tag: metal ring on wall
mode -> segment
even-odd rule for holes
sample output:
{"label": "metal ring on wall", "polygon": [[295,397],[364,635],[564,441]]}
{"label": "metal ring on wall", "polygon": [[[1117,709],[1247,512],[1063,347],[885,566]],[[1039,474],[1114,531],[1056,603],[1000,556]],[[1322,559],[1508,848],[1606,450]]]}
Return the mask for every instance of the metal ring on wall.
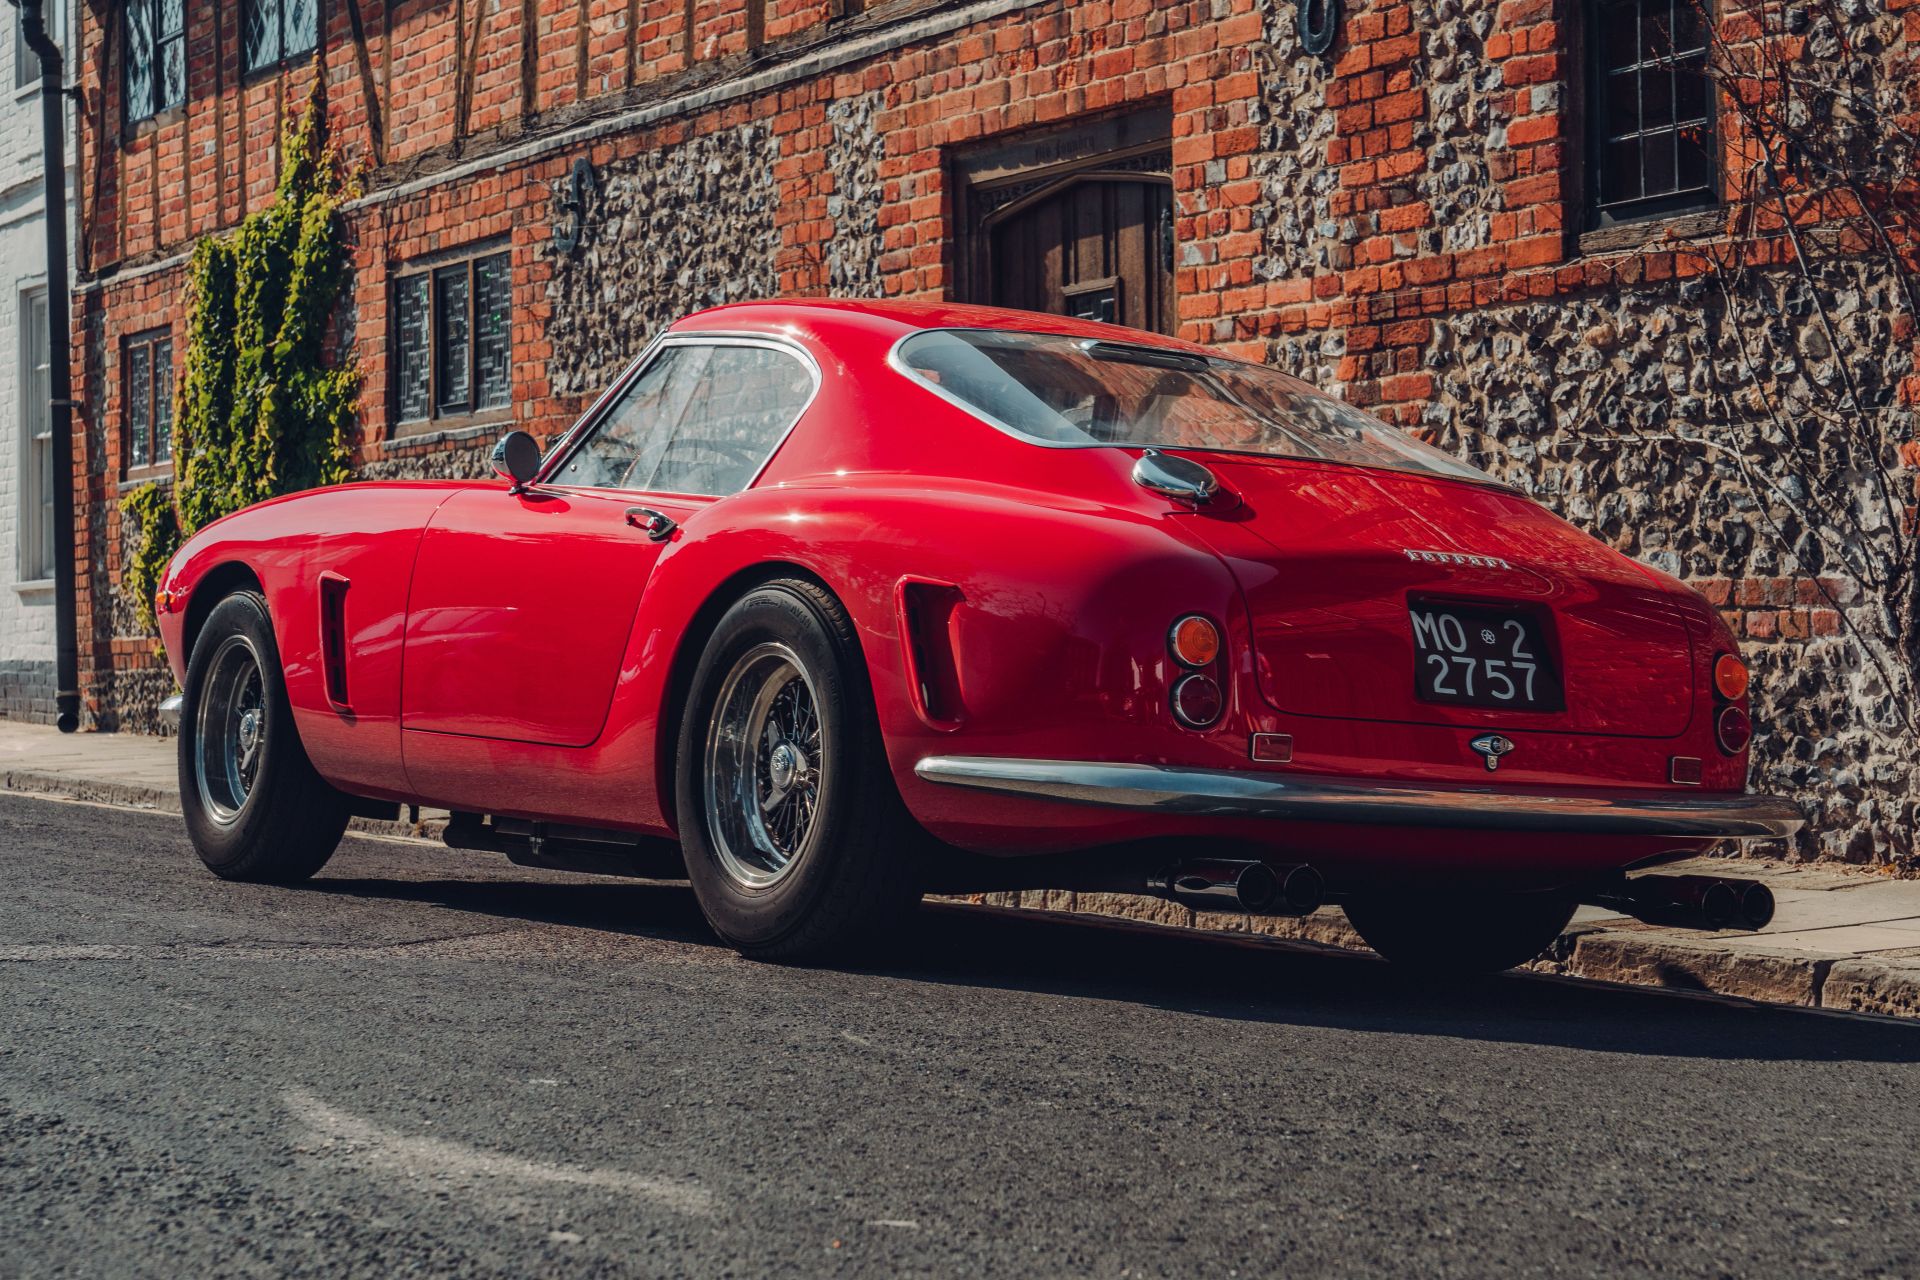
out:
{"label": "metal ring on wall", "polygon": [[1334,44],[1341,18],[1339,0],[1297,0],[1297,29],[1305,51],[1315,56],[1327,53]]}

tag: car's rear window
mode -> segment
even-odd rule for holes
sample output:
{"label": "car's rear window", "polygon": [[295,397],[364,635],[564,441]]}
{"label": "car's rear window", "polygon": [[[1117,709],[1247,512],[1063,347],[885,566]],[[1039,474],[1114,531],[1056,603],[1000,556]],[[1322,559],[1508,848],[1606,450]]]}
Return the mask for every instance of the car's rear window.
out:
{"label": "car's rear window", "polygon": [[985,421],[1021,437],[1054,447],[1134,446],[1210,450],[1312,459],[1397,469],[1485,482],[1488,475],[1309,385],[1259,365],[1153,347],[1016,331],[987,330],[928,330],[905,339],[897,351],[899,366],[909,375]]}

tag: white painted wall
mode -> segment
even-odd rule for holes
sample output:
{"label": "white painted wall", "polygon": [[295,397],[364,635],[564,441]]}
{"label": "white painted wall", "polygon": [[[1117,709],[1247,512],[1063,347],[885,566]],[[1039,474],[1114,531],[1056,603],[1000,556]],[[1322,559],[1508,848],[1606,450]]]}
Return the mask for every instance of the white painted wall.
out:
{"label": "white painted wall", "polygon": [[[41,102],[37,79],[19,88],[16,67],[18,8],[0,4],[0,716],[51,720],[54,597],[50,580],[22,581],[22,554],[18,539],[28,490],[23,473],[26,453],[22,429],[24,392],[22,381],[24,350],[22,305],[29,290],[44,288],[47,276],[41,147]],[[47,6],[51,15],[70,21],[75,7],[71,1]],[[77,175],[69,168],[68,186],[70,202]],[[71,117],[69,113],[68,154],[71,161]],[[74,47],[69,30],[62,47]]]}

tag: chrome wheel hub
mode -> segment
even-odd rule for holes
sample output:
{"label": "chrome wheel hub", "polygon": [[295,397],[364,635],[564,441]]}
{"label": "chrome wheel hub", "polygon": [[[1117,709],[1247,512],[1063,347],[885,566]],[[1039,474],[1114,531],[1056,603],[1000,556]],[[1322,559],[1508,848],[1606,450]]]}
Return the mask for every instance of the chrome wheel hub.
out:
{"label": "chrome wheel hub", "polygon": [[722,870],[740,887],[761,891],[783,880],[814,846],[816,814],[824,778],[820,766],[827,744],[812,681],[797,653],[781,643],[755,646],[737,661],[724,682],[708,729],[706,757],[706,825]]}
{"label": "chrome wheel hub", "polygon": [[266,726],[264,684],[259,658],[248,637],[235,635],[223,641],[210,662],[201,689],[195,724],[194,774],[202,805],[211,819],[224,827],[237,821],[252,791],[262,758]]}

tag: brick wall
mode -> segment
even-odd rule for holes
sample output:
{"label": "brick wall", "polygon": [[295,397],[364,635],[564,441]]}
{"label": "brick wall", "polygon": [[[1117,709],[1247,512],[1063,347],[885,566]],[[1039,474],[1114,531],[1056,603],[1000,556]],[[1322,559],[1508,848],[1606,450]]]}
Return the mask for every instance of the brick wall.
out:
{"label": "brick wall", "polygon": [[[1179,329],[1184,336],[1289,368],[1461,453],[1630,553],[1701,585],[1754,647],[1762,667],[1760,780],[1804,796],[1821,829],[1803,848],[1859,860],[1912,855],[1916,745],[1848,623],[1872,612],[1857,580],[1808,554],[1808,517],[1746,470],[1687,442],[1702,431],[1754,429],[1724,365],[1728,333],[1753,314],[1794,315],[1791,279],[1771,276],[1746,299],[1714,297],[1700,285],[1726,217],[1657,218],[1601,237],[1582,232],[1581,6],[1573,0],[1352,0],[1330,56],[1304,53],[1291,0],[981,0],[960,4],[810,0],[559,0],[409,4],[332,4],[323,62],[339,143],[367,191],[355,206],[354,350],[367,379],[358,461],[368,475],[447,474],[475,468],[498,424],[441,423],[428,435],[402,435],[388,412],[390,279],[396,271],[472,244],[508,245],[513,270],[514,421],[540,434],[560,430],[651,332],[685,309],[772,293],[940,296],[952,286],[957,232],[949,159],[972,146],[1150,105],[1171,118]],[[90,697],[97,718],[137,725],[155,670],[105,607],[118,559],[116,357],[123,336],[171,318],[192,236],[231,224],[271,194],[279,123],[304,100],[314,68],[243,78],[211,0],[188,0],[199,39],[187,107],[129,130],[117,125],[114,38],[89,5],[88,217],[82,384],[87,387]],[[1867,376],[1877,395],[1913,400],[1911,324],[1899,335],[1884,280],[1835,281],[1851,339],[1879,356]],[[578,251],[559,253],[553,236],[571,166],[585,157],[599,185]],[[1810,354],[1803,317],[1773,328],[1793,385],[1820,386],[1843,353]],[[1907,60],[1914,10],[1855,7],[1856,32]]]}

